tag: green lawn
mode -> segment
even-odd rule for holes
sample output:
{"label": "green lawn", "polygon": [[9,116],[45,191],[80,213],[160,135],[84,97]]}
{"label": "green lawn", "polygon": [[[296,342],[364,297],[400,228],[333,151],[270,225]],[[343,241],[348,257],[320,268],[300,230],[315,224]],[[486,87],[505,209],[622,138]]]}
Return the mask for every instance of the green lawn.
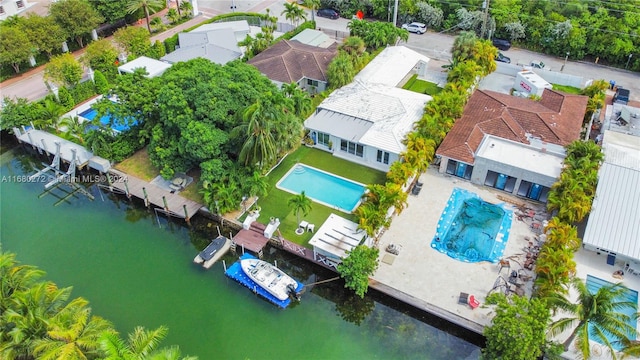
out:
{"label": "green lawn", "polygon": [[417,79],[417,74],[414,74],[407,82],[402,88],[419,93],[426,94],[432,96],[437,94],[442,91],[442,88],[438,87],[437,84],[430,82],[422,80]]}
{"label": "green lawn", "polygon": [[[294,234],[298,224],[296,216],[289,207],[287,203],[293,194],[277,189],[275,185],[293,165],[300,162],[355,181],[366,184],[378,183],[382,184],[385,180],[385,173],[338,158],[324,151],[302,146],[297,150],[289,155],[267,176],[270,187],[269,194],[265,197],[259,199],[258,204],[261,208],[261,214],[258,220],[262,223],[267,223],[271,217],[279,218],[281,223],[279,229],[283,237],[293,242],[306,246],[312,236],[312,232],[301,235]],[[312,207],[309,215],[300,218],[316,225],[316,231],[331,213],[335,213],[352,221],[356,220],[354,215],[344,213],[312,201]]]}
{"label": "green lawn", "polygon": [[555,90],[571,94],[580,94],[582,89],[575,87],[563,85],[553,84],[553,85],[552,89]]}

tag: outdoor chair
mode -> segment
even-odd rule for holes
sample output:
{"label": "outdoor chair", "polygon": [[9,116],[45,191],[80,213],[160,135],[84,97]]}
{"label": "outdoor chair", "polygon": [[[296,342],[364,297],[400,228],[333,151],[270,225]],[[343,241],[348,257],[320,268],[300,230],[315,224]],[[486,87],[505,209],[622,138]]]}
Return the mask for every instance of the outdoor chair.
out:
{"label": "outdoor chair", "polygon": [[477,299],[476,300],[474,295],[469,295],[468,302],[469,306],[473,309],[475,309],[480,306],[480,303]]}
{"label": "outdoor chair", "polygon": [[460,292],[458,303],[460,304],[467,305],[468,303],[469,294],[468,293]]}

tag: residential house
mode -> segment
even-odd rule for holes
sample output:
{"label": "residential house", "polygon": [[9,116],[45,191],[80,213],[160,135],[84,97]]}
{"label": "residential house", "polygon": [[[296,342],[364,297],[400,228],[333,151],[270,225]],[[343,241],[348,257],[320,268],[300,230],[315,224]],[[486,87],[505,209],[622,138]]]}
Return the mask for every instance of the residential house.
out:
{"label": "residential house", "polygon": [[402,143],[407,134],[412,131],[415,123],[422,117],[425,104],[431,100],[430,96],[399,88],[417,71],[425,71],[428,58],[404,47],[387,47],[359,73],[353,82],[333,92],[318,106],[314,114],[307,119],[304,124],[317,148],[331,152],[336,156],[382,171],[388,171],[391,164],[399,159],[400,155],[407,147]]}
{"label": "residential house", "polygon": [[203,58],[215,63],[222,65],[242,57],[244,53],[242,49],[238,46],[238,42],[243,40],[250,32],[250,27],[246,20],[230,22],[207,24],[201,26],[187,33],[178,33],[178,40],[179,47],[174,51],[162,57],[161,60],[171,63],[182,62],[197,58]]}
{"label": "residential house", "polygon": [[324,91],[327,87],[327,69],[330,62],[337,54],[337,43],[325,48],[304,44],[295,40],[282,40],[263,51],[248,61],[248,63],[254,66],[262,73],[270,79],[280,88],[283,84],[296,83],[302,88],[312,94]]}
{"label": "residential house", "polygon": [[0,20],[6,20],[8,17],[16,15],[21,12],[33,5],[26,0],[0,0]]}
{"label": "residential house", "polygon": [[122,74],[123,73],[134,73],[136,69],[143,68],[147,73],[146,77],[151,78],[162,75],[165,71],[171,67],[171,64],[158,60],[143,56],[138,57],[138,58],[118,67],[118,72]]}
{"label": "residential house", "polygon": [[539,201],[546,202],[550,186],[556,182],[561,172],[565,155],[564,146],[580,138],[580,133],[588,99],[586,96],[566,94],[545,88],[539,101],[517,97],[486,90],[476,90],[470,98],[462,116],[458,119],[437,150],[436,155],[440,162],[440,172],[466,179],[474,183],[492,187],[516,195]]}

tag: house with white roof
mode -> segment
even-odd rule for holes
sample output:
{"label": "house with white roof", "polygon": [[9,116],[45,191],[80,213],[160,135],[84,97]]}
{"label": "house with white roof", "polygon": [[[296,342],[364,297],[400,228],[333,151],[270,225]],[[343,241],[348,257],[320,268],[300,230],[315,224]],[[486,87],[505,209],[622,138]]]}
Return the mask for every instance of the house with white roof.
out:
{"label": "house with white roof", "polygon": [[118,71],[120,74],[125,73],[134,73],[136,69],[144,68],[147,73],[146,77],[151,78],[162,75],[165,71],[171,67],[171,64],[158,60],[144,56],[137,57],[138,58],[118,67]]}
{"label": "house with white roof", "polygon": [[608,254],[608,262],[613,262],[617,259],[625,261],[635,273],[640,273],[640,206],[640,138],[633,135],[609,130],[605,130],[602,140],[602,147],[604,155],[604,161],[599,170],[596,192],[583,237],[583,244],[585,249]]}
{"label": "house with white roof", "polygon": [[352,83],[336,90],[319,105],[314,114],[307,119],[304,124],[317,148],[331,152],[336,156],[383,171],[388,171],[390,166],[406,148],[402,142],[406,135],[413,130],[413,126],[422,116],[425,104],[431,100],[430,96],[399,88],[417,71],[425,71],[428,58],[404,47],[389,47],[384,50],[361,71]]}

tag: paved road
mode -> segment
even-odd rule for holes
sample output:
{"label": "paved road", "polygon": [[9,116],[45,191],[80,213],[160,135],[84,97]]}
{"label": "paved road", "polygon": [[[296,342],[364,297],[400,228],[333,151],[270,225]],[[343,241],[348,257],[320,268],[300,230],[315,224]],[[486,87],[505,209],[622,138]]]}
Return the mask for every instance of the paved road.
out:
{"label": "paved road", "polygon": [[[186,28],[190,27],[213,16],[229,12],[233,4],[236,12],[252,12],[265,13],[268,9],[272,16],[277,16],[280,22],[288,22],[281,13],[284,9],[284,0],[199,0],[199,8],[201,15],[180,26],[154,36],[152,40],[163,40]],[[564,67],[563,72],[572,75],[580,76],[586,79],[595,79],[614,80],[620,85],[631,90],[631,98],[640,102],[640,73],[636,73],[589,63],[568,61]],[[448,63],[450,56],[450,51],[455,36],[429,32],[423,35],[410,34],[409,39],[405,45],[433,59],[430,69],[439,69],[440,65]],[[22,97],[31,100],[40,99],[47,94],[42,75],[42,68],[38,68],[17,78],[5,81],[0,86],[0,95],[13,98]],[[514,62],[522,61],[527,62],[534,59],[543,61],[553,70],[558,70],[564,65],[564,58],[558,58],[515,48],[502,52]],[[348,31],[347,26],[349,20],[343,19],[332,20],[324,18],[316,17],[317,27],[321,29]],[[306,18],[311,19],[310,10]],[[49,2],[42,0],[38,2]]]}

